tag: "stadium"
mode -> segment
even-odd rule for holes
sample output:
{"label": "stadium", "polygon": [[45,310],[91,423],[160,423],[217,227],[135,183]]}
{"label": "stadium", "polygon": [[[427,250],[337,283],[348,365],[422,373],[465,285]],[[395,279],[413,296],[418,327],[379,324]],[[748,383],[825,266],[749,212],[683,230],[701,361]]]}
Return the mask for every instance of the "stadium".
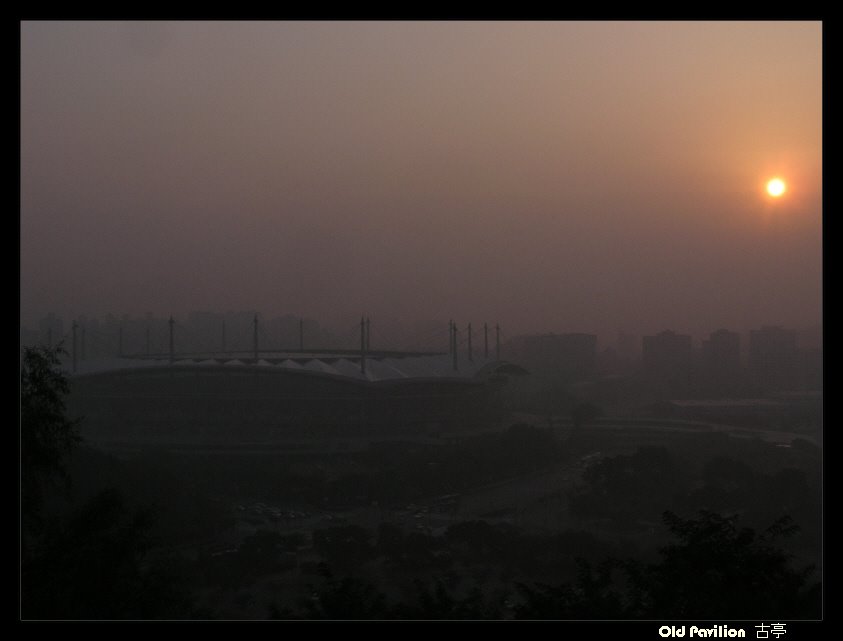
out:
{"label": "stadium", "polygon": [[458,359],[456,354],[345,351],[323,352],[256,352],[246,354],[195,354],[188,356],[128,357],[83,362],[72,375],[68,408],[73,415],[83,418],[81,427],[84,438],[100,444],[139,443],[182,445],[248,445],[281,443],[296,439],[378,436],[419,436],[486,429],[497,425],[507,416],[502,392],[510,376],[527,374],[520,366],[486,356]]}

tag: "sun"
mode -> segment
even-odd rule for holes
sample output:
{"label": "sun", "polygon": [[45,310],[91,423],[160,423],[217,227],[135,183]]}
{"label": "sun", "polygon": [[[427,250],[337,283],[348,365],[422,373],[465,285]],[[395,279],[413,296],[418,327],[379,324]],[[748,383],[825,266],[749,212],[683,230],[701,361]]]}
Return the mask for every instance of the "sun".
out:
{"label": "sun", "polygon": [[766,187],[767,192],[771,197],[775,198],[779,198],[785,193],[786,189],[786,185],[784,181],[780,178],[773,178],[767,182]]}

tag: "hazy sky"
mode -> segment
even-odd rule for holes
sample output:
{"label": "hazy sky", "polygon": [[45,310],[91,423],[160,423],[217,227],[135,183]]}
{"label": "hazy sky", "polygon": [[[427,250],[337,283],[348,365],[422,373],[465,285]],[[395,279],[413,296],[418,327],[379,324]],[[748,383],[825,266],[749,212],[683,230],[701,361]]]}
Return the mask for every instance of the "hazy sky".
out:
{"label": "hazy sky", "polygon": [[[31,324],[51,310],[69,319],[80,314],[183,315],[192,310],[256,309],[269,316],[291,313],[329,322],[359,318],[434,319],[500,322],[510,335],[524,331],[656,332],[666,328],[693,333],[781,324],[794,327],[820,324],[822,299],[822,24],[818,22],[158,22],[26,22],[21,26],[21,323]],[[785,179],[789,190],[775,201],[763,187],[776,174]]]}

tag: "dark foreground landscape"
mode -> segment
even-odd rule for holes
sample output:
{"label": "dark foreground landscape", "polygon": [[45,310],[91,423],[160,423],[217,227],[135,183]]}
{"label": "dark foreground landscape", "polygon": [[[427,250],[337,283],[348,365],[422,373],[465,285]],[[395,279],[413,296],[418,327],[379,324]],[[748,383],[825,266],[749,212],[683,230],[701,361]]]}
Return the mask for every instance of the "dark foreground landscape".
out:
{"label": "dark foreground landscape", "polygon": [[70,423],[63,405],[64,379],[50,350],[30,350],[25,353],[22,405],[23,467],[22,618],[27,619],[318,619],[816,619],[821,617],[821,449],[809,433],[783,442],[760,430],[718,428],[683,421],[610,419],[583,414],[553,419],[524,413],[508,415],[509,422],[472,432],[346,438],[292,439],[271,446],[143,444],[101,447],[85,441],[85,422]]}

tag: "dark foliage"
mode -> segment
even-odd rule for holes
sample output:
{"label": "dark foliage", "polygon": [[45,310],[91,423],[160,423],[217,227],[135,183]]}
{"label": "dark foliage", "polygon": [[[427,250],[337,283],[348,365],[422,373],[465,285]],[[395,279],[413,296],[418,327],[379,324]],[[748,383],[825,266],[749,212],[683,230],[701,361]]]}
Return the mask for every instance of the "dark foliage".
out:
{"label": "dark foliage", "polygon": [[370,558],[374,552],[374,548],[371,542],[371,535],[369,531],[357,525],[346,525],[316,530],[312,533],[313,547],[330,566],[346,570],[353,569]]}
{"label": "dark foliage", "polygon": [[164,558],[151,563],[146,559],[154,543],[148,536],[152,514],[143,511],[132,514],[127,510],[122,495],[112,490],[105,490],[63,521],[51,523],[46,529],[37,551],[24,565],[22,573],[22,616],[26,619],[150,619],[188,616],[189,605],[180,589],[177,569]]}
{"label": "dark foliage", "polygon": [[131,510],[122,493],[112,489],[103,489],[77,508],[60,512],[47,510],[49,491],[57,488],[62,480],[69,489],[67,467],[68,456],[81,440],[77,432],[78,421],[69,419],[66,414],[65,397],[69,391],[69,382],[60,367],[61,348],[25,348],[22,356],[21,379],[21,618],[26,619],[138,619],[187,617],[190,612],[190,605],[181,588],[175,561],[162,555],[153,560],[150,554],[154,543],[150,536],[153,514],[151,510]]}
{"label": "dark foliage", "polygon": [[372,620],[388,618],[389,612],[385,597],[374,584],[359,578],[348,576],[336,580],[329,571],[324,571],[325,579],[323,584],[313,590],[310,598],[303,600],[304,619],[350,620]]}
{"label": "dark foliage", "polygon": [[583,562],[576,581],[556,586],[540,585],[519,585],[523,600],[516,610],[518,618],[537,619],[747,619],[818,619],[821,613],[821,583],[811,581],[814,567],[791,568],[791,558],[776,545],[777,538],[793,534],[795,527],[789,519],[780,519],[760,534],[749,528],[738,528],[734,518],[703,511],[696,519],[683,519],[667,511],[663,520],[677,541],[661,549],[661,562],[645,564],[632,560],[610,559],[596,566]]}
{"label": "dark foliage", "polygon": [[571,509],[574,514],[587,517],[604,517],[613,519],[616,523],[626,523],[638,520],[656,520],[665,506],[671,505],[687,485],[687,479],[665,447],[641,447],[634,454],[605,457],[590,465],[583,475],[584,483],[571,494]]}
{"label": "dark foliage", "polygon": [[401,603],[394,608],[392,614],[393,618],[408,620],[493,620],[502,618],[503,599],[487,598],[480,586],[472,587],[465,596],[456,595],[437,577],[431,585],[420,580],[415,580],[416,598],[415,602]]}
{"label": "dark foliage", "polygon": [[641,616],[650,615],[676,619],[705,618],[740,619],[760,619],[774,617],[785,619],[807,619],[820,618],[820,583],[812,582],[813,566],[793,569],[790,556],[780,549],[777,542],[780,538],[792,535],[798,530],[789,517],[780,518],[760,534],[750,528],[738,528],[736,517],[724,517],[716,513],[702,512],[697,519],[683,519],[668,511],[663,518],[678,542],[661,549],[662,562],[645,567],[637,576],[635,584],[637,607]]}
{"label": "dark foliage", "polygon": [[20,405],[21,467],[21,513],[24,528],[31,534],[38,530],[41,518],[41,511],[46,493],[62,483],[66,489],[69,479],[66,469],[66,456],[80,441],[78,430],[79,421],[68,418],[66,414],[65,398],[69,391],[69,383],[61,368],[60,355],[65,353],[60,345],[53,348],[45,347],[27,347],[23,349],[21,369]]}

